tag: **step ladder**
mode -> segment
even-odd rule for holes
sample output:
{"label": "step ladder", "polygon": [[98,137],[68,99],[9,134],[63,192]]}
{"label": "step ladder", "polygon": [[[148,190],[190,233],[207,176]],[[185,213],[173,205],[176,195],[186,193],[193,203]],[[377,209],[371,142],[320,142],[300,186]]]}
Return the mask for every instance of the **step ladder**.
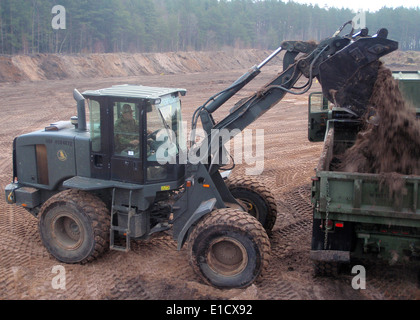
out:
{"label": "step ladder", "polygon": [[[132,208],[132,190],[130,190],[129,195],[129,206],[127,207],[125,206],[115,205],[115,198],[116,188],[114,188],[112,194],[111,220],[110,235],[110,249],[118,251],[127,252],[130,250],[130,234],[131,218],[135,213],[135,209]],[[113,224],[115,214],[120,213],[127,213],[127,227],[117,226]],[[122,233],[125,237],[125,246],[115,244],[115,232]]]}

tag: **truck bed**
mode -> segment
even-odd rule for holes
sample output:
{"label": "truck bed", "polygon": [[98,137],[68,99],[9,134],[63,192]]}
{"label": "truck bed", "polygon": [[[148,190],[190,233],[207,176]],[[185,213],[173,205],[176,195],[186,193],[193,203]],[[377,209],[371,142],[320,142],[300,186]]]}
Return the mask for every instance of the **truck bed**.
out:
{"label": "truck bed", "polygon": [[[345,221],[378,224],[392,226],[420,227],[420,195],[419,190],[420,176],[407,176],[395,174],[374,174],[334,171],[333,164],[339,154],[352,145],[352,139],[348,137],[343,138],[342,134],[334,129],[334,123],[330,122],[330,127],[326,136],[321,156],[316,171],[316,175],[313,179],[312,194],[312,201],[315,206],[314,218],[324,218],[327,211],[330,219]],[[388,183],[401,183],[400,192],[392,193],[388,187]]]}

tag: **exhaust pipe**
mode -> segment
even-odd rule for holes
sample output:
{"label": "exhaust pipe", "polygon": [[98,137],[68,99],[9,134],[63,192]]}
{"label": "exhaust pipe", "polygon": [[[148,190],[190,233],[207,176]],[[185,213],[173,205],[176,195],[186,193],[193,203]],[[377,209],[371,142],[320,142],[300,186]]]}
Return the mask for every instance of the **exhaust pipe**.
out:
{"label": "exhaust pipe", "polygon": [[[77,123],[76,127],[79,132],[86,131],[87,129],[86,119],[85,100],[81,93],[76,89],[74,89],[73,94],[73,96],[77,103]],[[73,117],[72,120],[76,120]]]}

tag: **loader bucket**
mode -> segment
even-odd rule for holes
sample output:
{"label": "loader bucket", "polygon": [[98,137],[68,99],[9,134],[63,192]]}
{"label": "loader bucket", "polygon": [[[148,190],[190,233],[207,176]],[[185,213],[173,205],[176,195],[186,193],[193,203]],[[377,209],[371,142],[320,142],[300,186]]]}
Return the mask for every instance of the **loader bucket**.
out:
{"label": "loader bucket", "polygon": [[360,38],[354,41],[321,63],[319,67],[319,81],[322,87],[323,93],[327,98],[337,106],[348,109],[354,113],[359,117],[363,115],[373,91],[373,87],[377,77],[381,57],[394,51],[398,48],[398,42],[390,40],[386,38],[387,33],[386,29],[382,29],[377,36]]}

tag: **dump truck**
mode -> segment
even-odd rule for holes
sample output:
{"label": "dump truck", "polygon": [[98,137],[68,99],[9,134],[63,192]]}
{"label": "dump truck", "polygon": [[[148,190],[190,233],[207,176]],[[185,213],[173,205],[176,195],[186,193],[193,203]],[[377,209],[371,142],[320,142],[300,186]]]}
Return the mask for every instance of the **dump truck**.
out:
{"label": "dump truck", "polygon": [[[333,36],[320,42],[286,41],[262,62],[253,67],[224,90],[212,96],[193,113],[190,130],[194,133],[200,121],[206,137],[197,143],[195,137],[191,137],[190,147],[186,146],[186,133],[182,125],[181,97],[187,93],[184,88],[164,88],[139,85],[118,85],[108,88],[89,90],[81,93],[75,88],[74,97],[77,102],[77,115],[68,121],[49,124],[43,129],[16,137],[13,143],[13,180],[4,190],[7,202],[24,208],[39,220],[39,230],[43,244],[55,259],[65,263],[88,263],[108,250],[129,251],[131,240],[141,241],[158,232],[168,231],[181,249],[188,242],[189,263],[204,282],[219,288],[239,288],[249,286],[261,275],[269,263],[270,243],[268,232],[272,229],[278,214],[275,199],[265,185],[250,177],[226,178],[225,171],[233,166],[226,159],[225,144],[277,104],[287,94],[305,94],[311,88],[314,77],[320,81],[327,92],[334,90],[338,92],[337,99],[353,102],[350,83],[361,87],[366,99],[370,96],[376,73],[375,64],[379,58],[397,49],[398,43],[387,38],[387,29],[380,29],[377,34],[370,36],[367,29],[343,34],[350,20],[338,29]],[[251,96],[236,103],[218,123],[214,120],[213,113],[217,110],[260,73],[262,68],[281,52],[284,52],[282,72]],[[302,86],[296,83],[304,76],[308,80]],[[223,132],[229,132],[228,139],[222,139]],[[86,103],[89,111],[89,122],[87,122]]]}
{"label": "dump truck", "polygon": [[[412,262],[416,262],[420,256],[420,193],[419,188],[420,176],[412,175],[399,175],[398,179],[402,179],[403,185],[402,192],[391,194],[384,181],[384,176],[381,172],[375,173],[344,172],[333,170],[332,162],[353,145],[362,125],[361,121],[341,108],[335,106],[320,92],[314,92],[309,97],[308,137],[309,141],[324,141],[322,152],[312,180],[311,199],[313,206],[313,230],[310,256],[314,263],[315,273],[319,275],[337,274],[341,266],[354,261],[365,261],[373,259],[380,259],[391,264]],[[398,82],[399,89],[407,103],[415,109],[413,116],[420,117],[420,71],[395,71],[391,74]]]}

